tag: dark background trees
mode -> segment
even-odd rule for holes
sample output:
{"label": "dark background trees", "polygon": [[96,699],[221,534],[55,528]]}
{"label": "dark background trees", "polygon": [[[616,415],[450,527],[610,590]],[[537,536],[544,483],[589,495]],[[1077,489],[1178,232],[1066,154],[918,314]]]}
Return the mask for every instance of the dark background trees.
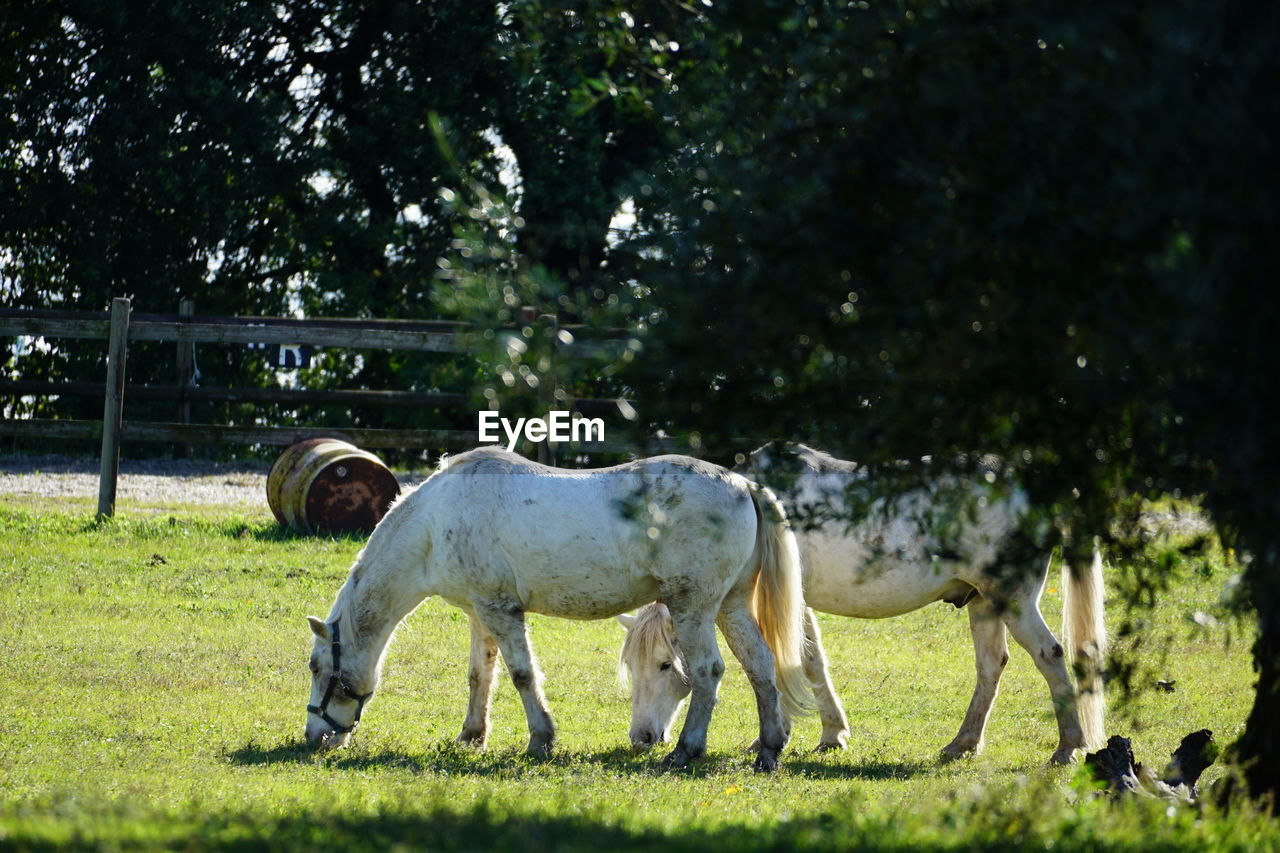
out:
{"label": "dark background trees", "polygon": [[[456,189],[476,184],[520,198],[520,221],[502,223],[517,236],[522,257],[576,288],[594,289],[608,250],[609,222],[637,172],[661,156],[663,129],[648,112],[612,98],[583,100],[583,81],[602,75],[616,51],[596,31],[606,7],[590,1],[576,4],[436,2],[320,0],[282,4],[257,0],[163,3],[139,0],[107,3],[7,3],[0,17],[4,53],[0,65],[0,279],[6,306],[103,309],[113,295],[132,295],[136,311],[173,312],[184,295],[196,299],[198,313],[416,318],[442,315],[432,297],[436,268],[468,211],[450,202]],[[469,382],[473,375],[439,358],[329,352],[306,380],[314,386],[445,388]],[[55,341],[53,350],[22,352],[9,366],[27,378],[98,378],[102,353]],[[242,350],[204,348],[198,361],[206,385],[270,382],[266,366]],[[172,382],[172,359],[152,346],[138,346],[130,367],[133,382]],[[48,414],[93,416],[95,400],[42,402]],[[372,425],[400,425],[403,411],[339,412]],[[252,417],[231,407],[204,417]],[[29,411],[32,402],[10,401],[10,406]]]}
{"label": "dark background trees", "polygon": [[[682,4],[323,2],[210,2],[10,5],[0,15],[0,271],[6,305],[102,308],[111,294],[132,293],[147,310],[169,310],[180,294],[195,294],[201,311],[393,317],[509,315],[483,276],[508,275],[540,307],[632,327],[645,349],[625,371],[609,365],[608,387],[636,394],[648,426],[695,438],[702,451],[728,459],[747,437],[801,439],[865,461],[991,450],[1018,464],[1035,498],[1075,533],[1063,545],[1081,549],[1135,498],[1201,494],[1224,534],[1247,552],[1245,583],[1260,620],[1258,703],[1239,748],[1254,792],[1275,792],[1280,639],[1277,449],[1268,416],[1276,408],[1275,179],[1277,9],[1259,2],[1044,3],[970,2]],[[311,381],[366,387],[468,387],[492,379],[464,363],[332,356]],[[99,354],[70,349],[13,356],[9,368],[30,376],[97,376]],[[266,375],[240,353],[204,366],[213,383]],[[509,200],[480,216],[467,201],[480,191]],[[609,230],[624,199],[636,209],[633,229]],[[437,279],[438,258],[455,272]]]}
{"label": "dark background trees", "polygon": [[1118,507],[1164,493],[1200,494],[1227,536],[1250,554],[1244,577],[1261,621],[1258,703],[1240,746],[1254,791],[1275,791],[1277,695],[1279,459],[1266,413],[1276,407],[1276,261],[1266,242],[1276,231],[1276,53],[1269,45],[1280,24],[1274,7],[1252,3],[1037,4],[979,3],[813,4],[711,10],[703,63],[716,73],[686,80],[683,158],[670,173],[652,234],[651,303],[660,311],[636,385],[661,385],[668,418],[696,429],[708,448],[730,448],[741,435],[801,439],[867,462],[994,451],[1019,465],[1035,500],[1070,530],[1063,546],[1084,550],[1095,533],[1110,534]]}

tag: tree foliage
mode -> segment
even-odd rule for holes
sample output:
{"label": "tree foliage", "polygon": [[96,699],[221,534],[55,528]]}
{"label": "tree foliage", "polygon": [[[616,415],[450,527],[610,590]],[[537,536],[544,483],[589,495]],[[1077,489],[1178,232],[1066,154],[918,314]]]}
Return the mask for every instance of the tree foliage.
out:
{"label": "tree foliage", "polygon": [[1019,466],[1037,504],[1051,510],[1065,528],[1067,553],[1087,549],[1094,534],[1108,535],[1118,508],[1165,493],[1203,494],[1218,523],[1252,556],[1245,577],[1261,618],[1259,703],[1241,746],[1255,791],[1274,791],[1278,773],[1275,734],[1278,633],[1277,451],[1264,414],[1275,397],[1275,259],[1266,242],[1275,229],[1276,53],[1268,44],[1280,23],[1273,7],[1250,3],[1039,4],[1033,8],[1005,2],[801,3],[712,9],[698,61],[709,73],[686,81],[680,152],[642,219],[650,224],[652,302],[659,312],[637,385],[662,388],[663,415],[717,449],[745,436],[804,439],[871,463],[928,454],[997,452]]}
{"label": "tree foliage", "polygon": [[[1244,584],[1260,617],[1258,703],[1239,748],[1254,792],[1276,791],[1280,632],[1277,446],[1269,420],[1276,394],[1276,270],[1277,8],[1251,0],[1017,4],[1001,0],[787,1],[755,4],[520,0],[512,3],[205,0],[172,4],[127,0],[114,4],[27,2],[0,11],[0,277],[6,304],[98,308],[122,292],[157,311],[192,293],[203,311],[416,317],[445,314],[497,325],[517,320],[519,306],[628,329],[644,342],[643,355],[598,364],[604,389],[637,396],[649,429],[676,432],[723,460],[761,438],[801,439],[866,462],[994,451],[1018,467],[1037,504],[1058,518],[1070,553],[1113,531],[1117,510],[1165,493],[1202,494],[1225,534],[1249,554]],[[483,366],[372,355],[358,362],[334,355],[316,381],[377,387],[488,386],[494,400],[556,386],[553,323]],[[10,367],[32,376],[92,376],[101,357],[80,348],[21,353]],[[206,372],[224,382],[254,371],[228,354]],[[635,210],[635,227],[618,234],[610,226],[624,200]],[[166,379],[159,358],[137,377]]]}
{"label": "tree foliage", "polygon": [[[181,296],[192,296],[202,314],[286,314],[409,318],[442,315],[432,295],[437,267],[459,228],[474,221],[468,208],[451,203],[457,189],[474,185],[509,191],[520,212],[501,226],[515,234],[523,258],[574,288],[593,290],[607,252],[610,220],[636,173],[660,155],[662,131],[645,108],[611,99],[583,99],[584,83],[617,65],[612,30],[596,27],[618,11],[594,0],[552,7],[535,0],[512,3],[313,0],[284,4],[247,0],[85,2],[8,4],[0,15],[4,54],[0,61],[0,281],[7,306],[102,309],[114,295],[133,295],[136,310],[173,313]],[[350,387],[437,387],[469,382],[474,375],[431,357],[330,352],[309,382]],[[11,368],[30,378],[98,378],[102,353],[53,341],[53,349],[20,353]],[[269,382],[263,367],[242,352],[208,350],[199,361],[206,385]],[[172,383],[171,359],[145,344],[134,350],[131,379]],[[90,416],[97,403],[62,400],[48,405],[55,413]],[[393,425],[394,412],[364,412],[357,416],[373,425]],[[618,83],[639,94],[645,86],[615,68]]]}

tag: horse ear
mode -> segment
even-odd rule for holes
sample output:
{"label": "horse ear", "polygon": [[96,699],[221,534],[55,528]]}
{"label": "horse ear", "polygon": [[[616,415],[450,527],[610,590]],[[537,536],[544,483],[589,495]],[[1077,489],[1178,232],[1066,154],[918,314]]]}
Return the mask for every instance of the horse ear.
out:
{"label": "horse ear", "polygon": [[310,628],[317,637],[323,640],[329,640],[329,633],[327,624],[322,620],[314,616],[308,616],[307,618]]}
{"label": "horse ear", "polygon": [[617,615],[615,618],[625,629],[630,630],[635,624],[637,620],[635,615],[625,613]]}

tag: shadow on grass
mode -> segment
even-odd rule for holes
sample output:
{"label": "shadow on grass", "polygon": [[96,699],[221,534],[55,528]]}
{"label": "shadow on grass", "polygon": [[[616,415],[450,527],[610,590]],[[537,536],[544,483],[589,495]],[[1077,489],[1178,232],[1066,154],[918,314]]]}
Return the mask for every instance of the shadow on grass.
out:
{"label": "shadow on grass", "polygon": [[252,742],[243,747],[226,753],[226,758],[233,763],[244,766],[256,766],[282,764],[306,764],[313,763],[323,754],[316,748],[300,740],[298,741],[270,746],[264,746]]}
{"label": "shadow on grass", "polygon": [[307,533],[275,523],[256,523],[245,525],[247,536],[257,541],[277,543],[319,539],[350,542],[359,544],[365,542],[369,536],[368,532],[358,531],[322,531],[315,533]]}
{"label": "shadow on grass", "polygon": [[138,534],[162,536],[171,531],[198,529],[201,534],[228,538],[270,543],[285,543],[318,540],[364,544],[370,533],[362,531],[337,531],[323,530],[313,533],[302,532],[270,520],[243,516],[234,511],[225,516],[202,516],[195,512],[176,511],[142,516],[93,517],[81,520],[73,532],[83,534],[126,529]]}
{"label": "shadow on grass", "polygon": [[[672,830],[634,828],[594,816],[530,814],[522,809],[483,804],[466,811],[437,808],[414,813],[355,817],[323,811],[308,812],[281,818],[261,813],[201,815],[198,821],[162,815],[134,815],[132,819],[98,821],[66,837],[41,837],[39,825],[26,834],[21,827],[13,827],[5,841],[23,850],[153,849],[274,851],[313,850],[353,851],[399,849],[494,851],[553,850],[560,851],[651,850],[666,853],[705,853],[710,850],[870,850],[957,850],[955,834],[942,841],[929,840],[883,816],[855,821],[843,816],[824,814],[764,825],[687,826]],[[989,850],[1022,850],[1022,840],[986,837],[981,846]]]}
{"label": "shadow on grass", "polygon": [[784,767],[790,772],[820,779],[880,781],[893,779],[904,780],[937,770],[938,764],[933,761],[872,761],[854,762],[848,761],[822,762],[803,756],[796,756],[788,760],[784,754]]}
{"label": "shadow on grass", "polygon": [[623,747],[593,752],[559,751],[543,758],[517,749],[494,749],[480,750],[450,741],[439,742],[418,753],[395,750],[368,751],[358,747],[327,752],[300,741],[267,746],[253,743],[226,753],[226,758],[232,763],[244,766],[260,766],[286,764],[323,764],[341,770],[362,771],[399,768],[414,773],[487,777],[513,776],[538,768],[554,768],[568,770],[585,765],[608,768],[618,772],[655,775],[675,773],[698,777],[731,771],[749,763],[751,757],[717,753],[703,757],[686,769],[672,770],[663,767],[660,762],[665,752],[637,753]]}
{"label": "shadow on grass", "polygon": [[[339,770],[365,771],[381,769],[399,769],[418,774],[507,777],[540,768],[553,768],[569,771],[585,765],[623,773],[652,776],[675,775],[697,778],[748,769],[754,760],[754,753],[712,752],[682,769],[670,769],[661,765],[666,749],[639,753],[624,747],[588,752],[560,751],[543,758],[515,749],[479,750],[450,741],[439,742],[416,754],[398,750],[367,751],[358,747],[327,752],[299,741],[269,746],[250,744],[226,754],[228,761],[244,766],[321,763]],[[876,761],[859,763],[814,761],[803,756],[783,757],[783,771],[817,779],[863,780],[907,779],[936,769],[935,763]]]}

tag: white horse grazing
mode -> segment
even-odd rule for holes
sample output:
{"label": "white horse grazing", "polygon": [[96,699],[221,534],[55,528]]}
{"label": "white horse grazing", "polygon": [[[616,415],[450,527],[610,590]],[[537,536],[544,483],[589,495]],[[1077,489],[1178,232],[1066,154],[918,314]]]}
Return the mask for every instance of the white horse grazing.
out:
{"label": "white horse grazing", "polygon": [[[690,457],[666,456],[593,471],[550,468],[497,448],[483,448],[450,458],[429,479],[393,505],[357,558],[326,620],[307,617],[316,636],[310,662],[312,685],[305,735],[309,742],[345,746],[378,682],[382,659],[396,625],[429,595],[439,595],[468,614],[471,628],[470,701],[459,741],[480,746],[486,741],[494,662],[499,649],[522,700],[530,729],[529,752],[547,753],[555,736],[526,629],[526,611],[579,619],[605,618],[658,598],[667,605],[687,663],[693,696],[678,746],[665,758],[668,765],[683,766],[705,751],[707,729],[723,667],[714,632],[717,623],[752,681],[759,709],[761,750],[756,768],[771,771],[787,738],[782,710],[811,705],[803,669],[803,608],[796,546],[777,499],[739,475]],[[758,623],[748,608],[753,597],[759,606]]]}
{"label": "white horse grazing", "polygon": [[[790,448],[765,447],[752,455],[749,471],[760,482],[791,490],[788,512],[796,519],[824,503],[830,506],[828,520],[809,529],[797,524],[806,605],[824,612],[860,618],[879,618],[903,614],[939,600],[968,609],[976,656],[977,683],[959,734],[942,751],[949,758],[981,750],[989,714],[1007,658],[1006,628],[1029,654],[1049,685],[1058,722],[1059,742],[1051,761],[1069,764],[1076,748],[1099,749],[1105,742],[1101,667],[1105,640],[1101,559],[1096,552],[1090,568],[1076,573],[1063,563],[1064,639],[1082,675],[1079,693],[1072,682],[1063,649],[1043,620],[1038,604],[1048,573],[1048,556],[1023,534],[1028,502],[1024,491],[999,480],[991,468],[975,479],[948,475],[887,500],[867,493],[875,487],[864,469],[800,445]],[[634,616],[618,617],[628,632],[621,657],[633,680],[632,738],[662,736],[687,692],[679,671],[683,646],[671,631],[666,609],[653,603]],[[814,615],[807,610],[805,668],[817,698],[823,729],[819,749],[842,749],[848,736],[847,719],[832,686]],[[867,495],[859,520],[848,522],[849,495]]]}

